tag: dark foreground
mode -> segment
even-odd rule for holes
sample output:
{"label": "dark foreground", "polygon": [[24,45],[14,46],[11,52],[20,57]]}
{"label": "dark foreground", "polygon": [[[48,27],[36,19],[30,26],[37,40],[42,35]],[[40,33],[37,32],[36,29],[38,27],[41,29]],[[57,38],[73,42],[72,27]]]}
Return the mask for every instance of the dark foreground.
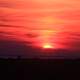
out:
{"label": "dark foreground", "polygon": [[80,68],[80,60],[78,59],[73,60],[67,59],[69,60],[65,59],[52,59],[48,60],[47,58],[46,60],[44,59],[39,60],[41,59],[0,59],[0,74],[1,72],[0,78],[2,78],[2,80],[4,80],[6,78],[8,80],[8,79],[13,80],[28,80],[36,78],[39,79],[42,77],[43,78],[48,78],[46,79],[50,80],[50,78],[52,78],[56,80],[57,79],[65,78],[63,79],[66,80],[70,80],[79,78]]}

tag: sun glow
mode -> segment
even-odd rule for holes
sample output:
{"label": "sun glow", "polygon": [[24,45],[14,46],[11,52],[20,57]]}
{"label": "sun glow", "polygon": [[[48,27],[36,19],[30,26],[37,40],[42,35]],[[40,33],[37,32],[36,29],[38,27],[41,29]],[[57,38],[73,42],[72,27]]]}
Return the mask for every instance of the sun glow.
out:
{"label": "sun glow", "polygon": [[43,48],[47,49],[48,48],[53,48],[53,46],[48,44],[44,44],[46,45],[43,45]]}

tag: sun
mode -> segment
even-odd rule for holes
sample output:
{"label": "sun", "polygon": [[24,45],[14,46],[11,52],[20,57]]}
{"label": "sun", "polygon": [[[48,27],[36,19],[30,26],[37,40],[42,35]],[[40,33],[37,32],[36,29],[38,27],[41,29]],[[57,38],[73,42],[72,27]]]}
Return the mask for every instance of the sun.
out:
{"label": "sun", "polygon": [[47,49],[50,48],[48,49],[53,48],[53,46],[48,44],[43,45],[43,48]]}

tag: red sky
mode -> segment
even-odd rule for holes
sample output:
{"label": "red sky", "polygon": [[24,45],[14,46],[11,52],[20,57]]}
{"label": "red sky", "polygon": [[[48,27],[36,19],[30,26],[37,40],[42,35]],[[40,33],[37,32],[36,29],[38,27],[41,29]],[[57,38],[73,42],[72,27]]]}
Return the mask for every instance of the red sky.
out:
{"label": "red sky", "polygon": [[[0,39],[6,39],[4,38],[8,37],[8,39],[15,39],[21,41],[28,41],[32,42],[33,45],[37,45],[50,44],[54,45],[56,47],[65,47],[66,43],[69,47],[71,42],[71,48],[73,43],[73,45],[80,43],[80,10],[80,0],[0,0],[0,27],[1,37],[3,34],[3,38]],[[29,34],[36,35],[36,37],[30,38],[31,37],[26,34]],[[80,48],[80,46],[75,46],[79,48]],[[73,35],[74,34],[76,35]]]}

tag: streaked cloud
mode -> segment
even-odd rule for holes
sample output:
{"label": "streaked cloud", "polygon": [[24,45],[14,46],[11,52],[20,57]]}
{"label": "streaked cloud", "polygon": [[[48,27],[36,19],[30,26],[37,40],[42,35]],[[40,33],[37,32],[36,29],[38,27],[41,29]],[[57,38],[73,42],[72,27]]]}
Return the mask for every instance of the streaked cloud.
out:
{"label": "streaked cloud", "polygon": [[[41,44],[41,42],[51,40],[47,38],[51,38],[52,39],[52,43],[54,43],[58,45],[62,45],[70,47],[70,46],[73,47],[80,48],[80,46],[77,44],[80,44],[80,33],[79,35],[80,29],[80,0],[47,0],[4,0],[0,1],[0,36],[3,36],[3,39],[13,40],[13,39],[17,41],[27,42],[31,42],[32,45],[37,44]],[[65,32],[67,33],[64,33]]]}

